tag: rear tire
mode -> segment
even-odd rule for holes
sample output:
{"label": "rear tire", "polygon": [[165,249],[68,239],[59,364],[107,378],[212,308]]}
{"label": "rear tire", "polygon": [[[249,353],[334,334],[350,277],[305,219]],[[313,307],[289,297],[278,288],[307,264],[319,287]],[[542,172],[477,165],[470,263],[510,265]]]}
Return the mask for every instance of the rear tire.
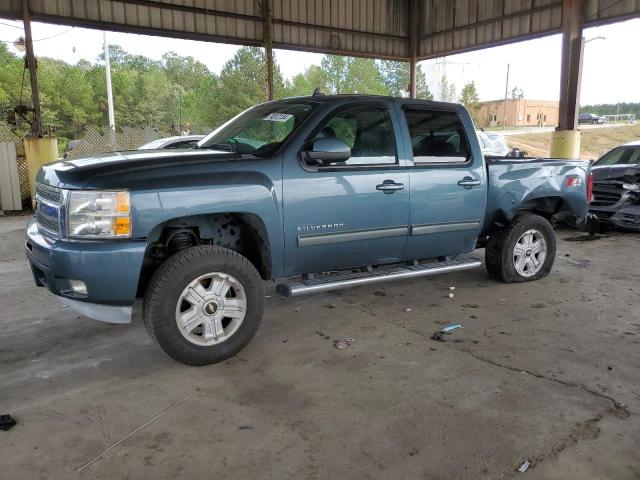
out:
{"label": "rear tire", "polygon": [[149,334],[172,359],[188,365],[199,366],[221,362],[235,355],[247,345],[257,331],[262,317],[264,298],[262,281],[257,271],[248,259],[234,251],[225,248],[207,245],[184,249],[166,260],[153,275],[145,293],[143,311],[144,324]]}
{"label": "rear tire", "polygon": [[490,275],[500,281],[507,283],[525,282],[538,280],[548,275],[554,263],[556,250],[555,234],[549,221],[540,215],[532,214],[521,214],[514,218],[511,224],[492,233],[487,244],[485,252],[485,264]]}

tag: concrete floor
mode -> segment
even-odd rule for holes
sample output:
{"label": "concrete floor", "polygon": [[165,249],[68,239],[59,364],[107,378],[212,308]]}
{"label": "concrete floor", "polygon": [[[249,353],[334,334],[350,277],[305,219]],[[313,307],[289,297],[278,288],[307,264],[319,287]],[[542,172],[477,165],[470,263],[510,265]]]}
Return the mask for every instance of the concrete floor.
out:
{"label": "concrete floor", "polygon": [[[9,479],[130,478],[364,479],[509,478],[523,475],[535,479],[640,479],[640,312],[638,308],[640,235],[613,235],[590,241],[573,241],[580,233],[560,231],[557,262],[550,277],[532,284],[504,285],[490,280],[484,270],[362,288],[291,301],[269,296],[263,325],[252,343],[237,357],[215,367],[189,368],[171,361],[150,341],[142,325],[108,325],[80,317],[44,290],[34,288],[22,245],[25,217],[0,217],[0,413],[12,413],[19,425],[0,435],[0,477]],[[428,337],[443,324],[460,321],[465,327],[449,336],[446,343],[434,342]],[[335,349],[332,340],[353,337],[356,343],[344,350]],[[524,475],[514,471],[526,459],[533,465]],[[456,286],[455,299],[447,298],[448,286]]]}

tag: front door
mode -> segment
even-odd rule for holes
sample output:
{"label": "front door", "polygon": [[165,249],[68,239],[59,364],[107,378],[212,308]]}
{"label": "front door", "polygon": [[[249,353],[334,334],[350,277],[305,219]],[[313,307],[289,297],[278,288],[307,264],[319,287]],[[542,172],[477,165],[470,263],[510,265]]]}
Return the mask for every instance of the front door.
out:
{"label": "front door", "polygon": [[336,109],[328,114],[309,135],[301,149],[307,149],[318,138],[334,138],[344,141],[351,149],[351,158],[344,162],[323,165],[309,164],[300,158],[286,158],[283,189],[285,236],[285,271],[290,275],[396,262],[402,258],[408,231],[409,205],[409,178],[404,162],[400,162],[397,152],[398,118],[385,102]]}
{"label": "front door", "polygon": [[407,242],[407,257],[417,259],[453,255],[473,250],[484,219],[486,204],[486,182],[483,158],[476,142],[471,142],[465,133],[472,130],[474,125],[466,118],[466,129],[460,114],[452,111],[442,111],[434,109],[425,109],[407,104],[402,111],[413,157],[413,165],[410,169],[411,193],[410,235]]}

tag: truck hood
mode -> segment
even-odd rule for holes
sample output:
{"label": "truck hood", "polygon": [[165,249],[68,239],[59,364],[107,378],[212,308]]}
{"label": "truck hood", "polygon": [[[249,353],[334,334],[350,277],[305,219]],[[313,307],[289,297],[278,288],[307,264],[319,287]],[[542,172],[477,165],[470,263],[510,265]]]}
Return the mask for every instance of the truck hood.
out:
{"label": "truck hood", "polygon": [[591,170],[594,182],[605,182],[611,180],[616,180],[634,182],[640,182],[640,164],[626,164],[624,165],[613,165],[593,166]]}
{"label": "truck hood", "polygon": [[82,188],[95,178],[100,176],[124,173],[138,170],[155,169],[179,164],[183,166],[206,163],[213,163],[256,159],[254,155],[232,153],[228,152],[204,149],[200,150],[154,150],[115,152],[80,158],[63,160],[44,165],[37,174],[36,182],[63,188]]}

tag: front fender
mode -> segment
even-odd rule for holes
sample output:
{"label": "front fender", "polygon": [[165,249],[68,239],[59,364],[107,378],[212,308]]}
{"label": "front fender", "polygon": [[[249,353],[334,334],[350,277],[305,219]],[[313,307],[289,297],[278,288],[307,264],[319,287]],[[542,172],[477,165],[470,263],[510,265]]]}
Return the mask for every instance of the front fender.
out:
{"label": "front fender", "polygon": [[253,215],[260,219],[267,234],[271,256],[271,265],[273,277],[281,275],[284,267],[281,204],[278,196],[281,189],[280,180],[275,182],[265,175],[253,172],[217,173],[214,184],[198,179],[187,182],[183,176],[179,185],[161,188],[157,191],[132,191],[133,234],[137,238],[149,238],[162,224],[184,217],[229,213],[237,213]]}

